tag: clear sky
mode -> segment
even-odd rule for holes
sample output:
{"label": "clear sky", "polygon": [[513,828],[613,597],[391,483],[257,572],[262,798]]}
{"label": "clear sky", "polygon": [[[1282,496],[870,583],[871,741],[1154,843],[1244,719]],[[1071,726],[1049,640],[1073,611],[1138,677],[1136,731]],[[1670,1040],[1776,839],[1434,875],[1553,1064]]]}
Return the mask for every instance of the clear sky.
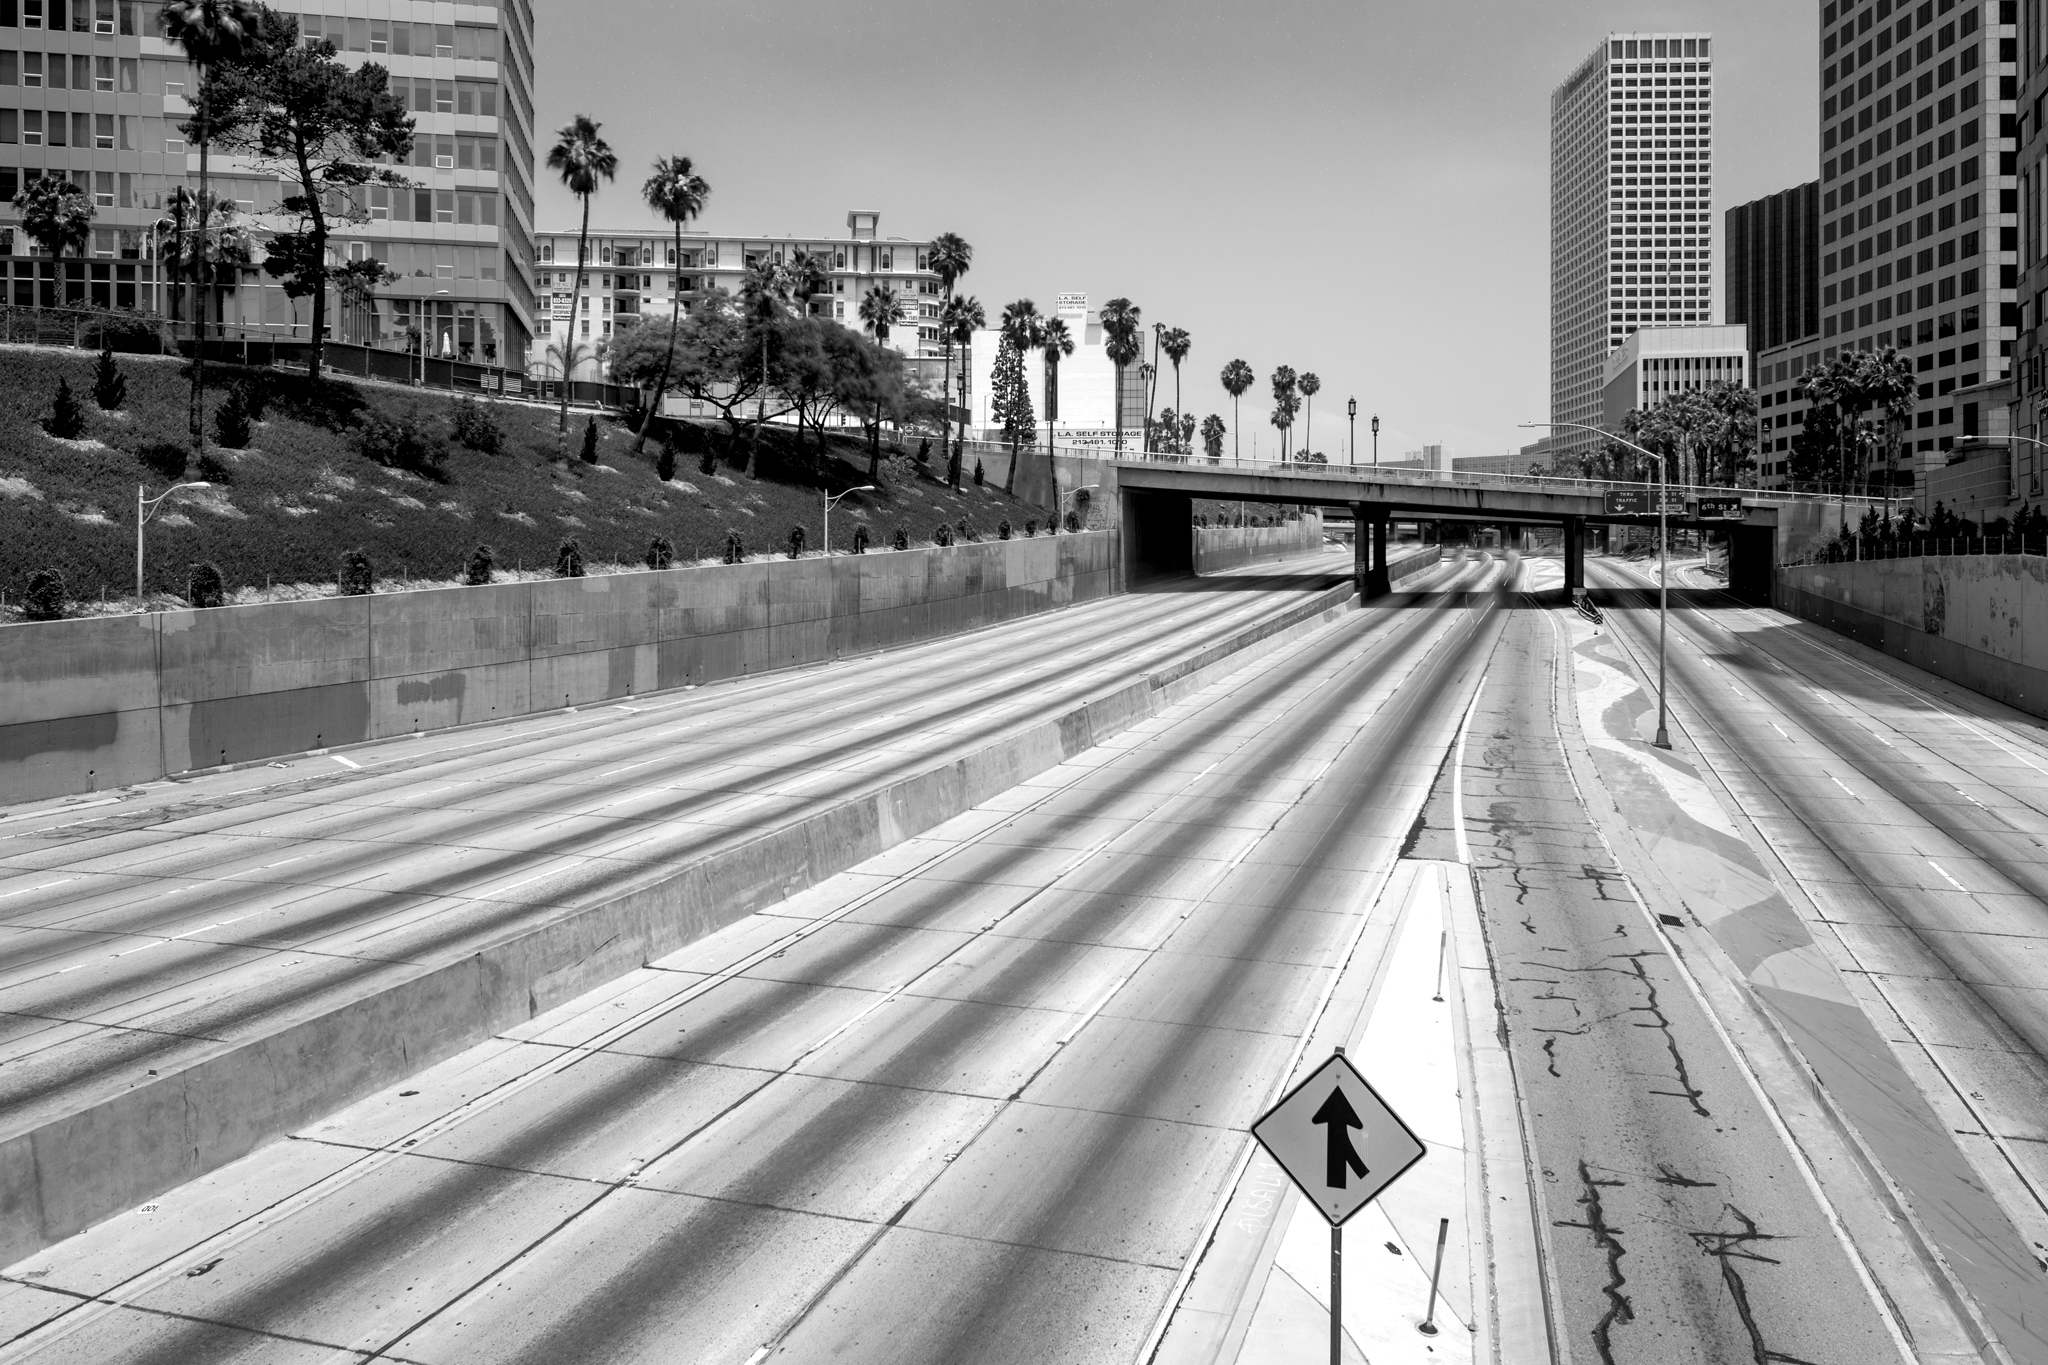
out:
{"label": "clear sky", "polygon": [[[1322,376],[1313,447],[1341,460],[1343,401],[1355,393],[1364,414],[1381,414],[1383,456],[1446,440],[1462,455],[1499,454],[1533,438],[1515,423],[1548,417],[1548,95],[1609,30],[1704,30],[1716,35],[1716,229],[1723,209],[1816,176],[1816,5],[1778,0],[1605,0],[1268,0],[1255,4],[1184,0],[776,0],[539,2],[538,155],[574,112],[600,119],[623,168],[595,203],[592,222],[642,229],[654,223],[637,194],[656,155],[688,154],[714,187],[704,227],[731,233],[835,234],[852,207],[879,209],[883,234],[917,238],[955,230],[976,248],[964,288],[995,313],[1013,299],[1085,289],[1094,304],[1120,294],[1194,338],[1182,379],[1185,408],[1231,416],[1216,374],[1233,356],[1249,360],[1261,382],[1243,401],[1244,439],[1271,450],[1269,373],[1281,363]],[[573,227],[576,203],[541,168],[540,226]]]}

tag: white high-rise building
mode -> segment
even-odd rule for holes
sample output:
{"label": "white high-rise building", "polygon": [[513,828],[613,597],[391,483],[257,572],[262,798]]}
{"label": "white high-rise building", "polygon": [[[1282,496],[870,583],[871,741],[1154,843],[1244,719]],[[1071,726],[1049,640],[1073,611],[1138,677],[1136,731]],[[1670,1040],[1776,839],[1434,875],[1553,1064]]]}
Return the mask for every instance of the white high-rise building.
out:
{"label": "white high-rise building", "polygon": [[[1552,421],[1599,425],[1603,415],[1603,371],[1608,354],[1639,327],[1702,325],[1712,323],[1711,37],[1702,33],[1614,34],[1602,43],[1551,96]],[[1552,433],[1552,450],[1565,456],[1598,447],[1598,436],[1562,427]]]}

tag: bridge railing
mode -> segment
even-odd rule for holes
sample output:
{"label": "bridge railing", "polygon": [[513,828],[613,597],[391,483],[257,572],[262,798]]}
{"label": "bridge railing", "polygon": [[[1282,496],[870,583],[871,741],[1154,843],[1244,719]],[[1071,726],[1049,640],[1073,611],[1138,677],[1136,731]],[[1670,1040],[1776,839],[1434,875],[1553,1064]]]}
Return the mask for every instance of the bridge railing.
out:
{"label": "bridge railing", "polygon": [[[1211,460],[1203,456],[1156,454],[1119,462],[1131,466],[1166,463],[1216,471],[1432,486],[1465,486],[1602,496],[1609,492],[1649,490],[1660,486],[1654,482],[1526,474],[1428,470],[1411,466],[1331,465],[1295,462]],[[1835,506],[1845,502],[1858,510],[1882,506],[1884,499],[1862,495],[1699,484],[1673,485],[1686,499],[1739,497],[1781,503],[1793,502]]]}

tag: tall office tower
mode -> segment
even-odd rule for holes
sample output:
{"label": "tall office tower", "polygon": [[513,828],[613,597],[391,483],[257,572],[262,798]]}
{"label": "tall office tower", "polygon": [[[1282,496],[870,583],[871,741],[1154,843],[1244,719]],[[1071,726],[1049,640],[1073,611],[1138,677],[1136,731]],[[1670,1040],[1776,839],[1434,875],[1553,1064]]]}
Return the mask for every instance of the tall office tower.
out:
{"label": "tall office tower", "polygon": [[[1611,34],[1552,95],[1552,421],[1598,425],[1603,409],[1603,369],[1607,355],[1638,327],[1711,323],[1711,37],[1701,33],[1680,34]],[[1598,436],[1561,427],[1552,432],[1553,448],[1563,456],[1598,450]]]}
{"label": "tall office tower", "polygon": [[2015,185],[2016,6],[2012,0],[1905,0],[1827,0],[1821,11],[1822,296],[1824,355],[1894,346],[1909,353],[1919,381],[1911,471],[1901,460],[1900,482],[1940,466],[1958,437],[1976,434],[1984,403],[1980,386],[2002,380],[2009,369],[2018,310],[2015,300],[2018,196]]}
{"label": "tall office tower", "polygon": [[1732,208],[1725,213],[1724,242],[1725,299],[1722,322],[1747,325],[1751,350],[1761,352],[1820,333],[1819,281],[1820,197],[1817,180]]}
{"label": "tall office tower", "polygon": [[[381,258],[398,277],[364,306],[328,300],[331,338],[399,349],[414,326],[434,352],[520,367],[533,329],[533,18],[531,0],[507,0],[496,8],[382,0],[379,18],[344,17],[349,0],[323,0],[295,13],[304,36],[331,39],[345,64],[382,63],[417,121],[415,149],[404,170],[413,188],[367,190],[367,222],[338,227],[332,245],[340,259]],[[9,201],[23,182],[51,172],[70,179],[91,194],[95,215],[87,259],[57,261],[35,254],[10,204],[0,202],[0,275],[13,278],[10,300],[19,305],[75,303],[160,310],[167,306],[147,230],[163,218],[172,190],[196,183],[198,157],[177,126],[189,118],[196,75],[157,27],[158,5],[142,0],[0,0],[0,88],[0,156],[0,201]],[[306,339],[311,308],[254,265],[214,301],[214,319],[229,337]],[[231,154],[216,153],[211,164],[216,191],[261,244],[265,229],[291,225],[277,213],[290,185]]]}

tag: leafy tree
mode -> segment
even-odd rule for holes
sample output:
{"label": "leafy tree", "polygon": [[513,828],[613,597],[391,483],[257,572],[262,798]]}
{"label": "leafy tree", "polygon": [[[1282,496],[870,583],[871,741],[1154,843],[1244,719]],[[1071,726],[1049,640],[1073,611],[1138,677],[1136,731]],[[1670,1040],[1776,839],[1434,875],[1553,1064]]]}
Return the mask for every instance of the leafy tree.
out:
{"label": "leafy tree", "polygon": [[665,364],[670,366],[674,389],[713,408],[735,439],[745,425],[744,410],[764,391],[765,369],[754,362],[757,339],[728,300],[707,300],[684,317],[673,339],[663,328],[639,326],[614,336],[606,351],[613,378],[634,386],[654,382]]}
{"label": "leafy tree", "polygon": [[68,248],[83,257],[90,238],[94,209],[90,198],[81,187],[56,174],[46,172],[27,184],[14,196],[13,205],[20,214],[24,233],[52,256],[60,259]]}
{"label": "leafy tree", "polygon": [[487,585],[493,581],[495,570],[495,553],[489,544],[479,544],[472,551],[465,566],[464,575],[465,584],[471,586]]}
{"label": "leafy tree", "polygon": [[[694,170],[690,157],[673,156],[656,159],[652,174],[641,189],[645,202],[671,223],[674,233],[673,251],[677,270],[682,269],[682,236],[685,225],[702,214],[711,188]],[[681,288],[672,289],[672,311],[669,347],[663,351],[663,367],[655,383],[649,410],[634,440],[633,453],[640,454],[668,387],[674,344],[681,320]]]}
{"label": "leafy tree", "polygon": [[1306,404],[1304,448],[1312,450],[1312,399],[1322,386],[1319,377],[1312,372],[1303,372],[1297,382],[1299,390]]}
{"label": "leafy tree", "polygon": [[558,544],[553,572],[557,578],[576,578],[585,576],[584,557],[578,540],[572,537],[563,540]]}
{"label": "leafy tree", "polygon": [[807,426],[817,433],[816,458],[821,467],[826,452],[825,421],[840,402],[839,374],[850,362],[850,354],[867,343],[844,326],[823,319],[808,316],[784,320],[778,327],[769,378],[796,416],[799,449]]}
{"label": "leafy tree", "polygon": [[1041,330],[1041,348],[1044,353],[1045,381],[1045,421],[1047,425],[1048,455],[1052,455],[1055,449],[1055,427],[1058,417],[1058,375],[1061,361],[1073,354],[1075,343],[1065,321],[1057,316],[1047,320]]}
{"label": "leafy tree", "polygon": [[840,406],[849,411],[863,414],[869,437],[868,482],[875,483],[879,477],[881,424],[887,418],[893,418],[900,424],[912,407],[906,382],[904,360],[900,352],[855,336],[856,345],[838,351],[833,381]]}
{"label": "leafy tree", "polygon": [[[1233,399],[1233,413],[1232,426],[1234,433],[1239,423],[1239,399],[1255,384],[1255,375],[1248,363],[1241,359],[1233,359],[1222,369],[1220,383]],[[1233,433],[1233,459],[1241,462],[1241,451],[1236,437]]]}
{"label": "leafy tree", "polygon": [[60,376],[54,396],[51,414],[42,424],[50,436],[68,440],[80,439],[86,429],[83,410],[66,379]]}
{"label": "leafy tree", "polygon": [[371,212],[361,192],[370,185],[404,188],[413,183],[391,165],[405,159],[414,144],[414,124],[401,99],[390,92],[386,68],[374,62],[351,68],[337,59],[335,45],[324,39],[300,42],[298,18],[266,8],[239,53],[222,60],[210,79],[219,108],[213,135],[222,146],[247,158],[256,169],[288,181],[295,189],[282,200],[281,211],[297,222],[293,230],[274,232],[266,244],[265,273],[282,282],[287,297],[311,299],[309,378],[318,379],[323,362],[329,284],[358,296],[393,277],[376,258],[335,264],[328,244],[334,227],[369,222]]}
{"label": "leafy tree", "polygon": [[[942,379],[940,397],[944,412],[949,414],[954,400],[952,381],[953,349],[959,329],[955,327],[956,285],[971,269],[974,248],[956,233],[946,232],[935,238],[929,256],[930,269],[939,276],[943,301],[941,305],[941,334],[948,343]],[[941,421],[941,432],[947,435],[950,444],[950,418]],[[975,328],[968,327],[965,336],[957,336],[958,344],[964,344]]]}
{"label": "leafy tree", "polygon": [[[213,126],[221,110],[211,77],[218,67],[239,57],[260,23],[262,8],[252,0],[164,0],[158,14],[165,41],[183,50],[189,62],[200,70],[194,118],[180,128],[198,144],[200,161],[193,234],[201,246],[191,256],[205,261],[211,236],[209,220],[214,201],[210,188],[210,152]],[[203,451],[204,321],[194,280],[194,351],[189,409],[189,430],[195,453]]]}
{"label": "leafy tree", "polygon": [[1098,316],[1105,338],[1105,354],[1115,367],[1116,380],[1114,406],[1115,436],[1114,450],[1120,459],[1123,451],[1123,398],[1125,369],[1142,356],[1141,309],[1127,298],[1119,297],[1106,302]]}
{"label": "leafy tree", "polygon": [[189,569],[187,599],[191,607],[197,609],[216,608],[226,604],[226,590],[223,576],[219,566],[209,561],[192,564]]}
{"label": "leafy tree", "polygon": [[1211,414],[1202,420],[1200,428],[1206,456],[1213,463],[1220,463],[1225,427],[1219,415]]}
{"label": "leafy tree", "polygon": [[580,457],[583,463],[593,465],[598,462],[599,434],[595,421],[595,417],[592,415],[587,418],[582,438]]}
{"label": "leafy tree", "polygon": [[110,347],[101,351],[96,365],[93,391],[95,402],[104,411],[110,412],[120,409],[126,401],[126,380],[116,361]]}
{"label": "leafy tree", "polygon": [[756,419],[751,430],[746,474],[749,479],[758,478],[759,432],[767,420],[766,397],[772,382],[770,374],[771,345],[779,336],[778,324],[785,320],[794,283],[793,276],[779,259],[764,257],[747,270],[741,288],[751,337],[759,350],[760,377]]}
{"label": "leafy tree", "polygon": [[[1013,481],[1021,444],[1027,437],[1035,440],[1036,420],[1025,375],[1022,353],[1007,330],[1000,344],[991,379],[992,419],[1000,427],[1011,448],[1011,477]],[[1012,489],[1014,483],[1006,482],[1006,493]]]}
{"label": "leafy tree", "polygon": [[558,131],[556,142],[547,155],[546,164],[582,203],[576,267],[572,285],[569,352],[565,353],[557,431],[566,434],[575,331],[580,322],[580,301],[588,258],[590,203],[602,182],[615,180],[618,158],[600,134],[601,124],[580,113]]}
{"label": "leafy tree", "polygon": [[664,483],[673,481],[677,467],[677,454],[673,441],[664,440],[656,460],[656,470],[658,479]]}

